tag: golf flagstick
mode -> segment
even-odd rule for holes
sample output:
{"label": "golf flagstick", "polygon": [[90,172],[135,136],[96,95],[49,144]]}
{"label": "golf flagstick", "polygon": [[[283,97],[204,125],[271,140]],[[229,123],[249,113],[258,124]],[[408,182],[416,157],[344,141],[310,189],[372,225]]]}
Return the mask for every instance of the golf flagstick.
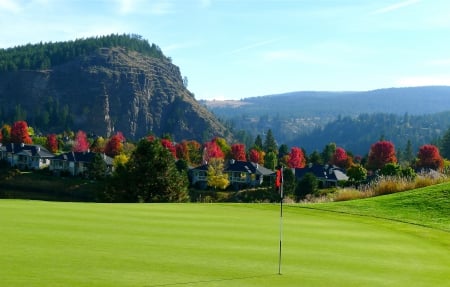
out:
{"label": "golf flagstick", "polygon": [[278,270],[278,274],[281,275],[281,269],[282,249],[282,245],[283,225],[283,168],[282,166],[278,169],[277,174],[277,179],[276,184],[279,189],[280,195],[280,213],[279,234],[279,255]]}

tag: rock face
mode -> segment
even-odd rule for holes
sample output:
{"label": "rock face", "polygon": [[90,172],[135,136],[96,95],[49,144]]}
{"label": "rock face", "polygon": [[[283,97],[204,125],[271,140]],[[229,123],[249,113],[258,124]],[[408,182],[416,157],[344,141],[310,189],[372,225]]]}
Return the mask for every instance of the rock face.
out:
{"label": "rock face", "polygon": [[184,87],[179,68],[167,60],[148,57],[136,52],[117,47],[100,49],[96,52],[54,67],[50,70],[4,72],[0,73],[0,120],[6,122],[14,118],[24,118],[30,125],[39,129],[43,132],[61,132],[66,129],[79,130],[104,136],[109,136],[120,130],[127,138],[137,139],[152,133],[158,136],[169,133],[175,140],[188,139],[204,140],[214,136],[229,137],[227,130],[209,111],[195,100],[193,95]]}

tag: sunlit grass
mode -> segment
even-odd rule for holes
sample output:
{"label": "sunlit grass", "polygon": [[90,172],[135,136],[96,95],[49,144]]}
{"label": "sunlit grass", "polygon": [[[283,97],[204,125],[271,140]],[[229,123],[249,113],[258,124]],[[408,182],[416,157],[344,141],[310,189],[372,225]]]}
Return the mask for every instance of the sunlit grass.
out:
{"label": "sunlit grass", "polygon": [[[279,206],[271,204],[99,204],[6,200],[0,200],[0,224],[2,232],[0,238],[0,280],[3,286],[237,286],[442,286],[447,283],[448,276],[450,237],[448,232],[394,221],[305,208],[301,205],[285,205],[283,224],[283,241],[282,276],[278,275],[279,217]],[[402,206],[391,206],[392,213],[401,212]]]}

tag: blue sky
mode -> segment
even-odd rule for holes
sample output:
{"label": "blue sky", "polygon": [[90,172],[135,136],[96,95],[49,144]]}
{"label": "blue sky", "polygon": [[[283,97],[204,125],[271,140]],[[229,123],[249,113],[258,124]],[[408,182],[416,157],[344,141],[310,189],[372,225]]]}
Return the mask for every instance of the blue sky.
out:
{"label": "blue sky", "polygon": [[234,99],[295,91],[355,91],[394,87],[430,85],[450,85],[450,0],[380,0],[374,1],[352,0],[105,0],[0,0],[0,49],[29,43],[62,41],[114,33],[134,33],[161,47],[165,55],[170,57],[188,79],[188,88],[199,99]]}

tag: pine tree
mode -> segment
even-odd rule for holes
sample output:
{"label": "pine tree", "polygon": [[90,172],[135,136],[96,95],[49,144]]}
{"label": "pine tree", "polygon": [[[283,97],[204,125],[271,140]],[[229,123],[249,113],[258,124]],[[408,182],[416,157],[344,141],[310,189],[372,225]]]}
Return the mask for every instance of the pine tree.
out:
{"label": "pine tree", "polygon": [[444,158],[449,159],[450,159],[450,128],[449,128],[444,135],[441,141],[440,148],[441,154]]}
{"label": "pine tree", "polygon": [[278,151],[278,147],[275,139],[272,133],[271,129],[269,129],[266,135],[263,147],[265,152],[273,152],[277,153]]}
{"label": "pine tree", "polygon": [[112,180],[105,197],[112,201],[145,202],[177,202],[186,201],[188,197],[187,189],[188,187],[188,182],[186,174],[180,173],[177,169],[174,158],[170,151],[162,146],[161,141],[157,139],[149,140],[143,139],[139,143],[126,164],[118,169]]}

